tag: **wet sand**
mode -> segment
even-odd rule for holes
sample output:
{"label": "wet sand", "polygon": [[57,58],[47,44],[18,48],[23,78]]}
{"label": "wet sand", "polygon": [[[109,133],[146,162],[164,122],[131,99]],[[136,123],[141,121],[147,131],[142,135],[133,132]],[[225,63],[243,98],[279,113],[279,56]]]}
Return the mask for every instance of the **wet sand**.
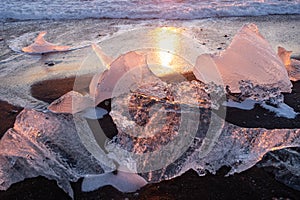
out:
{"label": "wet sand", "polygon": [[[221,168],[216,175],[209,174],[203,177],[199,177],[196,172],[190,170],[183,175],[174,179],[155,184],[150,184],[135,193],[124,194],[109,186],[99,189],[93,192],[85,193],[81,192],[80,185],[82,180],[72,184],[74,191],[75,199],[122,199],[126,198],[133,199],[273,199],[278,199],[282,198],[297,199],[300,195],[300,191],[294,190],[275,180],[274,176],[263,169],[255,166],[244,172],[227,177],[223,177],[229,169],[225,167]],[[41,177],[37,177],[14,184],[6,191],[0,191],[0,200],[21,199],[70,199],[54,182]],[[259,107],[255,107],[255,109],[248,111],[232,108],[227,109],[226,121],[245,127],[285,128],[296,128],[300,127],[300,118],[293,119],[279,118],[273,114]],[[34,97],[49,103],[68,91],[72,90],[75,78],[68,78],[64,79],[50,80],[35,83],[31,88],[31,92]],[[5,130],[13,126],[14,119],[21,108],[12,106],[5,102],[1,101],[0,106],[2,117],[0,121],[1,130],[0,135],[4,134]],[[300,81],[294,83],[293,92],[290,94],[285,94],[285,102],[299,112],[300,110]],[[108,136],[111,137],[116,133],[116,128],[111,120],[108,116],[99,121],[104,127],[105,133],[115,133]],[[88,77],[82,80],[88,81]],[[103,103],[98,106],[104,107]],[[109,105],[104,108],[109,109]]]}

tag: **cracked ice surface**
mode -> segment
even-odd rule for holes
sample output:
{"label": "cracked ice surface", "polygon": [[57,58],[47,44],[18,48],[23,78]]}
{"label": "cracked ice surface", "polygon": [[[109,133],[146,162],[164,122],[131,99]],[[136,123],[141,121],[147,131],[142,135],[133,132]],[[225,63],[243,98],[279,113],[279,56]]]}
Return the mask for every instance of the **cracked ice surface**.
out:
{"label": "cracked ice surface", "polygon": [[[224,122],[219,131],[212,129],[215,135],[209,132],[212,120],[223,121],[217,116],[210,107],[210,97],[205,91],[207,86],[196,81],[177,83],[162,83],[155,86],[148,84],[113,99],[112,110],[111,114],[117,126],[119,133],[109,142],[104,147],[109,154],[104,153],[95,140],[85,120],[76,115],[54,114],[49,112],[45,113],[26,109],[19,114],[13,128],[8,130],[0,142],[0,189],[5,190],[12,184],[26,178],[35,177],[40,175],[56,181],[71,197],[73,193],[69,182],[93,174],[109,173],[116,169],[113,160],[131,171],[141,172],[138,174],[149,182],[157,182],[179,176],[189,169],[194,169],[201,175],[205,175],[205,170],[215,173],[221,167],[225,165],[232,168],[229,174],[237,173],[245,170],[256,164],[267,152],[288,147],[300,147],[300,129],[279,129],[269,130],[261,128],[243,128]],[[155,168],[151,171],[147,171],[156,157],[161,156],[161,160],[166,161],[166,165]],[[88,184],[94,184],[88,181],[84,183],[89,188],[96,188]],[[128,113],[124,114],[123,108],[128,108]],[[171,148],[165,148],[169,143]],[[77,131],[85,134],[78,135]],[[147,156],[150,151],[152,156]]]}
{"label": "cracked ice surface", "polygon": [[18,116],[15,123],[14,128],[8,130],[0,141],[0,189],[5,190],[12,184],[28,178],[39,176],[43,176],[49,179],[56,180],[60,187],[72,197],[73,193],[70,183],[75,181],[87,174],[98,174],[103,173],[109,169],[103,162],[105,159],[101,161],[95,159],[84,147],[76,133],[76,129],[73,120],[72,115],[56,115],[52,113],[43,113],[28,109],[24,109]]}
{"label": "cracked ice surface", "polygon": [[[300,145],[300,129],[279,129],[269,130],[261,128],[244,128],[225,122],[221,129],[220,135],[212,138],[209,132],[212,121],[223,121],[210,108],[210,97],[205,94],[206,86],[194,81],[191,82],[183,82],[179,84],[159,85],[160,89],[168,94],[161,99],[157,98],[149,98],[146,94],[150,94],[158,88],[151,85],[145,86],[140,90],[116,98],[110,114],[117,126],[119,133],[109,144],[108,147],[112,157],[124,165],[133,170],[140,170],[143,177],[150,182],[155,182],[175,177],[180,175],[189,169],[195,169],[201,176],[207,170],[212,173],[216,173],[217,170],[223,166],[230,166],[231,170],[228,174],[239,173],[253,166],[261,159],[263,155],[272,150],[298,146]],[[173,139],[175,142],[178,137],[185,138],[176,142],[172,153],[168,152],[164,152],[166,144]],[[167,166],[150,172],[145,172],[151,164],[154,170],[159,160],[165,163],[171,163]],[[178,157],[173,157],[169,155],[174,155],[180,151],[181,146],[185,147],[184,143],[188,143],[189,147]],[[139,136],[136,134],[146,133],[149,128],[152,132],[147,137]],[[198,127],[186,126],[183,117],[189,117],[189,124]],[[156,126],[152,129],[154,120],[157,122],[162,122],[160,129]],[[140,126],[132,128],[134,123],[139,123]],[[183,115],[183,110],[190,113],[187,115]],[[181,95],[194,98],[180,98]],[[126,107],[129,107],[129,112],[124,111]],[[136,118],[136,116],[142,116],[142,120]],[[190,133],[197,130],[194,136]],[[195,123],[199,118],[200,124]],[[216,135],[217,130],[212,129]],[[137,104],[130,104],[135,101]],[[135,109],[131,107],[135,105]]]}

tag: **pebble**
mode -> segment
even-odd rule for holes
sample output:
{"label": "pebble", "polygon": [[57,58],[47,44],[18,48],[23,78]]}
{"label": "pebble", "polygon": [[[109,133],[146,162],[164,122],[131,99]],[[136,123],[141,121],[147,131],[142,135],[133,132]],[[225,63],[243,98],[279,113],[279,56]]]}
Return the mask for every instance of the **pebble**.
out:
{"label": "pebble", "polygon": [[50,67],[54,66],[56,63],[53,61],[49,61],[45,62],[45,66],[46,65]]}

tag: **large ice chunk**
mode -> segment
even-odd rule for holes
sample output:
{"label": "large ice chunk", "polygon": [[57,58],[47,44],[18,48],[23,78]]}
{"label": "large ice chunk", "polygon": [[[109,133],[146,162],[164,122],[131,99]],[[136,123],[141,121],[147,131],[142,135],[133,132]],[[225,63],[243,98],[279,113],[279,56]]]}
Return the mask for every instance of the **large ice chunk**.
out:
{"label": "large ice chunk", "polygon": [[265,85],[269,85],[273,87],[279,87],[282,92],[291,92],[292,85],[290,81],[284,65],[278,55],[274,51],[271,46],[259,32],[258,27],[254,24],[247,24],[241,28],[241,29],[235,36],[229,47],[219,55],[211,55],[207,54],[199,56],[193,71],[198,80],[207,82],[207,77],[214,77],[218,72],[225,86],[229,86],[232,92],[240,92],[238,82],[241,80],[249,80],[255,84]]}
{"label": "large ice chunk", "polygon": [[[77,134],[77,130],[74,124],[72,115],[69,115],[37,112],[37,111],[25,109],[18,115],[13,129],[9,129],[0,141],[0,190],[5,190],[12,184],[32,177],[43,176],[49,179],[56,180],[59,186],[72,197],[73,191],[70,184],[70,181],[74,182],[88,174],[99,174],[113,170],[107,166],[112,166],[112,163],[106,162],[104,157],[102,161],[97,160],[88,152]],[[87,133],[88,127],[82,127]]]}
{"label": "large ice chunk", "polygon": [[[113,99],[111,115],[118,129],[118,135],[100,147],[86,121],[74,115],[47,113],[26,109],[18,115],[13,129],[8,130],[0,141],[0,190],[5,190],[12,184],[24,179],[41,175],[57,181],[59,185],[72,196],[72,190],[69,181],[75,181],[82,177],[94,177],[86,179],[82,189],[89,191],[106,184],[111,184],[123,191],[128,189],[133,190],[149,182],[156,182],[176,177],[191,169],[196,170],[200,175],[204,175],[206,170],[214,173],[221,167],[226,165],[232,168],[229,174],[241,172],[253,166],[269,151],[300,146],[300,129],[279,129],[269,130],[261,128],[243,128],[226,122],[217,129],[211,121],[224,121],[212,111],[210,95],[206,91],[207,85],[195,81],[190,82],[172,83],[158,83],[146,84]],[[134,179],[129,178],[130,174],[119,171],[117,177],[111,174],[116,168],[125,167],[128,171],[139,173],[132,175]],[[299,176],[297,171],[291,169],[291,176]],[[86,176],[92,174],[99,176]],[[101,175],[107,171],[107,175]]]}
{"label": "large ice chunk", "polygon": [[[279,129],[269,130],[262,128],[244,128],[225,122],[220,131],[220,134],[216,138],[211,137],[210,132],[217,134],[216,127],[211,123],[216,120],[223,121],[210,110],[211,102],[210,98],[205,92],[206,85],[195,82],[183,82],[178,84],[169,84],[153,89],[153,84],[142,86],[142,93],[140,88],[127,94],[122,95],[114,99],[112,103],[112,110],[110,114],[115,122],[118,129],[118,134],[106,147],[112,158],[118,161],[122,166],[129,167],[132,171],[137,170],[148,182],[155,182],[175,177],[180,175],[192,168],[203,176],[207,171],[214,173],[223,166],[230,166],[231,170],[228,174],[238,173],[248,169],[260,161],[263,155],[270,151],[283,148],[300,146],[300,129]],[[166,92],[166,96],[159,94],[159,89]],[[156,92],[155,98],[150,95]],[[186,144],[190,145],[185,150]],[[173,147],[172,152],[168,147]],[[161,161],[162,165],[157,166]],[[196,135],[192,135],[194,130]],[[152,172],[148,170],[152,167]]]}

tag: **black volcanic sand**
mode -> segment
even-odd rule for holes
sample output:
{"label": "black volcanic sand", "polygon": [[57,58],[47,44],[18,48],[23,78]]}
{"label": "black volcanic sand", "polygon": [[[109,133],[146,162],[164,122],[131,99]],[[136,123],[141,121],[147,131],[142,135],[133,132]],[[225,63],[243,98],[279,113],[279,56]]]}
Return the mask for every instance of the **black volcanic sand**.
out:
{"label": "black volcanic sand", "polygon": [[[254,167],[241,173],[227,177],[223,177],[229,169],[224,167],[215,175],[209,174],[203,177],[199,177],[192,169],[181,176],[168,181],[164,181],[156,184],[150,184],[135,193],[122,193],[110,186],[106,186],[93,192],[85,193],[81,192],[80,185],[82,180],[72,184],[76,199],[157,199],[242,199],[300,199],[300,192],[292,189],[276,181],[273,175],[260,168]],[[33,178],[14,184],[6,191],[0,191],[0,200],[22,199],[26,200],[55,199],[70,199],[56,184],[56,182],[48,180],[42,177]],[[280,118],[257,105],[253,110],[247,111],[234,108],[228,108],[227,113],[226,120],[234,124],[244,127],[287,128],[300,128],[300,118],[292,119]],[[72,89],[74,84],[74,78],[65,78],[67,79],[51,80],[45,81],[34,84],[31,89],[32,95],[36,98],[50,103]],[[1,113],[0,120],[0,136],[2,136],[8,128],[12,127],[16,116],[23,109],[12,106],[4,101],[0,101],[0,109]],[[292,107],[298,112],[300,112],[300,81],[292,83],[294,86],[291,94],[285,94],[285,102]],[[99,121],[104,131],[110,139],[116,133],[116,128],[109,115],[103,119]],[[110,110],[109,100],[97,106]],[[91,77],[87,77],[82,79],[88,82]]]}

